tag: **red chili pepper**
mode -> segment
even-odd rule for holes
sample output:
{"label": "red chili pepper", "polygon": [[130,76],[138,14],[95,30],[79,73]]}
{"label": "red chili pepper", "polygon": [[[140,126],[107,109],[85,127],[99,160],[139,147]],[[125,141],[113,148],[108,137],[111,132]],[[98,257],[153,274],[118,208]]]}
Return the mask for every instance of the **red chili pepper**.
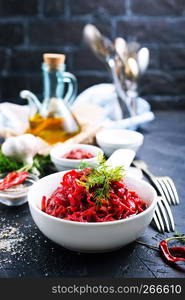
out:
{"label": "red chili pepper", "polygon": [[174,256],[183,258],[184,257],[185,259],[185,247],[173,247],[169,248],[171,254]]}
{"label": "red chili pepper", "polygon": [[180,239],[178,240],[185,238],[183,237],[172,237],[165,240],[162,240],[159,245],[159,248],[162,254],[167,261],[170,262],[185,261],[185,247],[177,247],[169,248],[168,246],[168,242],[171,240],[176,239]]}
{"label": "red chili pepper", "polygon": [[0,184],[0,190],[8,189],[9,188],[16,185],[21,183],[25,181],[28,176],[29,173],[25,171],[23,172],[18,172],[14,171],[10,173],[3,179],[3,180]]}

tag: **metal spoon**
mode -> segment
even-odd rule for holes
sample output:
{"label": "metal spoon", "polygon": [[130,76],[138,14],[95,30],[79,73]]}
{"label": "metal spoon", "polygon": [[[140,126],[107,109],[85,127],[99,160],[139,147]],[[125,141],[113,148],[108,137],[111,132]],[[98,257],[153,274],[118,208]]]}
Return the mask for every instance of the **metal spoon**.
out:
{"label": "metal spoon", "polygon": [[125,64],[128,57],[128,50],[126,41],[123,38],[119,37],[115,39],[115,47],[116,51],[120,58],[123,64]]}
{"label": "metal spoon", "polygon": [[122,85],[117,73],[117,68],[116,64],[115,59],[110,57],[108,60],[108,64],[111,71],[114,83],[115,84],[118,101],[121,108],[122,113],[122,117],[124,117],[124,119],[127,115],[132,116],[133,114],[128,102],[128,98],[123,88],[122,89]]}
{"label": "metal spoon", "polygon": [[87,24],[84,28],[84,38],[90,47],[97,56],[106,63],[110,70],[112,74],[113,80],[115,85],[118,98],[118,101],[120,105],[123,116],[125,113],[131,116],[132,114],[128,103],[126,99],[127,99],[126,95],[122,87],[120,80],[118,76],[118,71],[116,63],[116,54],[114,46],[110,40],[106,37],[103,36],[95,26],[91,24]]}
{"label": "metal spoon", "polygon": [[87,43],[91,48],[96,55],[100,58],[105,61],[107,61],[107,56],[114,55],[115,52],[114,47],[112,43],[107,37],[103,36],[100,32],[95,26],[91,24],[87,24],[84,28],[83,34],[84,36],[84,38]]}
{"label": "metal spoon", "polygon": [[140,73],[143,74],[146,70],[148,66],[149,62],[149,55],[150,57],[149,49],[145,47],[144,47],[140,49],[137,54],[137,60],[139,67]]}
{"label": "metal spoon", "polygon": [[136,80],[138,78],[139,74],[139,67],[137,62],[133,57],[129,57],[127,61],[128,75],[130,77],[132,78],[130,79]]}

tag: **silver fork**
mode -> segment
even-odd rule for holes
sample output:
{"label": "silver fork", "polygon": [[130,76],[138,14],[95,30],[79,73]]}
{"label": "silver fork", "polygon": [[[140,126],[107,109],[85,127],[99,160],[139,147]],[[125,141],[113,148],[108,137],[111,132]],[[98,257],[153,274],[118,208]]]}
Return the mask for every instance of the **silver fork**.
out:
{"label": "silver fork", "polygon": [[[158,231],[164,233],[165,231],[169,232],[171,231],[175,231],[175,227],[174,220],[171,209],[167,200],[166,197],[160,195],[159,189],[156,188],[156,184],[150,179],[150,180],[153,184],[153,185],[157,192],[158,196],[158,200],[156,209],[153,217],[153,221]],[[143,169],[147,167],[145,163],[141,161],[134,161],[133,166],[140,168],[146,175],[146,171],[145,173]],[[147,171],[147,176],[148,174],[149,173],[151,176],[151,173]],[[152,177],[153,179],[153,174]],[[141,167],[142,165],[142,169]],[[148,171],[148,167],[147,170]]]}
{"label": "silver fork", "polygon": [[173,181],[170,177],[166,176],[154,176],[148,169],[148,168],[147,164],[143,161],[139,160],[135,160],[133,163],[134,166],[142,170],[144,174],[148,177],[152,184],[156,189],[161,196],[168,201],[169,205],[174,204],[174,205],[179,204],[179,199],[175,185]]}
{"label": "silver fork", "polygon": [[157,205],[153,218],[153,220],[159,232],[160,232],[164,233],[165,231],[169,232],[171,231],[175,231],[175,227],[174,220],[171,209],[167,201],[163,197],[159,196],[157,198]]}

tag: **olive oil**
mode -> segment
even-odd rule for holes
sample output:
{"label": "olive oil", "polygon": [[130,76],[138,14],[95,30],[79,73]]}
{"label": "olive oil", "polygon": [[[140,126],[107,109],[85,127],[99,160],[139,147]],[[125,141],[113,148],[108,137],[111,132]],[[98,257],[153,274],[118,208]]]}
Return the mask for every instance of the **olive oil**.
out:
{"label": "olive oil", "polygon": [[[32,99],[29,99],[30,109],[33,113],[29,119],[29,127],[26,132],[32,134],[41,138],[50,144],[54,144],[58,142],[63,142],[80,132],[81,129],[79,124],[75,117],[71,111],[68,103],[72,102],[76,97],[77,85],[76,79],[74,75],[68,72],[65,72],[65,63],[64,65],[65,57],[63,54],[58,54],[48,53],[43,55],[44,61],[42,65],[44,88],[43,99],[42,103],[35,101],[36,96]],[[33,111],[36,106],[36,109]]]}
{"label": "olive oil", "polygon": [[35,114],[29,121],[29,128],[26,133],[30,133],[41,138],[47,142],[49,144],[54,144],[58,142],[63,142],[80,132],[80,128],[73,128],[75,129],[70,131],[66,130],[66,122],[64,118],[56,117],[45,117],[45,118],[38,114]]}

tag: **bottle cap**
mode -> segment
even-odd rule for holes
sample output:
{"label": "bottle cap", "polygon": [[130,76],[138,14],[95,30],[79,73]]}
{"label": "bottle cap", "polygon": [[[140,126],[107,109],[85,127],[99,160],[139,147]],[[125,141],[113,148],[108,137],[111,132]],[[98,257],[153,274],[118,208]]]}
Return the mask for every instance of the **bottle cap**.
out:
{"label": "bottle cap", "polygon": [[49,65],[53,67],[57,67],[57,66],[65,63],[65,56],[64,54],[50,53],[44,53],[43,56],[44,62]]}

